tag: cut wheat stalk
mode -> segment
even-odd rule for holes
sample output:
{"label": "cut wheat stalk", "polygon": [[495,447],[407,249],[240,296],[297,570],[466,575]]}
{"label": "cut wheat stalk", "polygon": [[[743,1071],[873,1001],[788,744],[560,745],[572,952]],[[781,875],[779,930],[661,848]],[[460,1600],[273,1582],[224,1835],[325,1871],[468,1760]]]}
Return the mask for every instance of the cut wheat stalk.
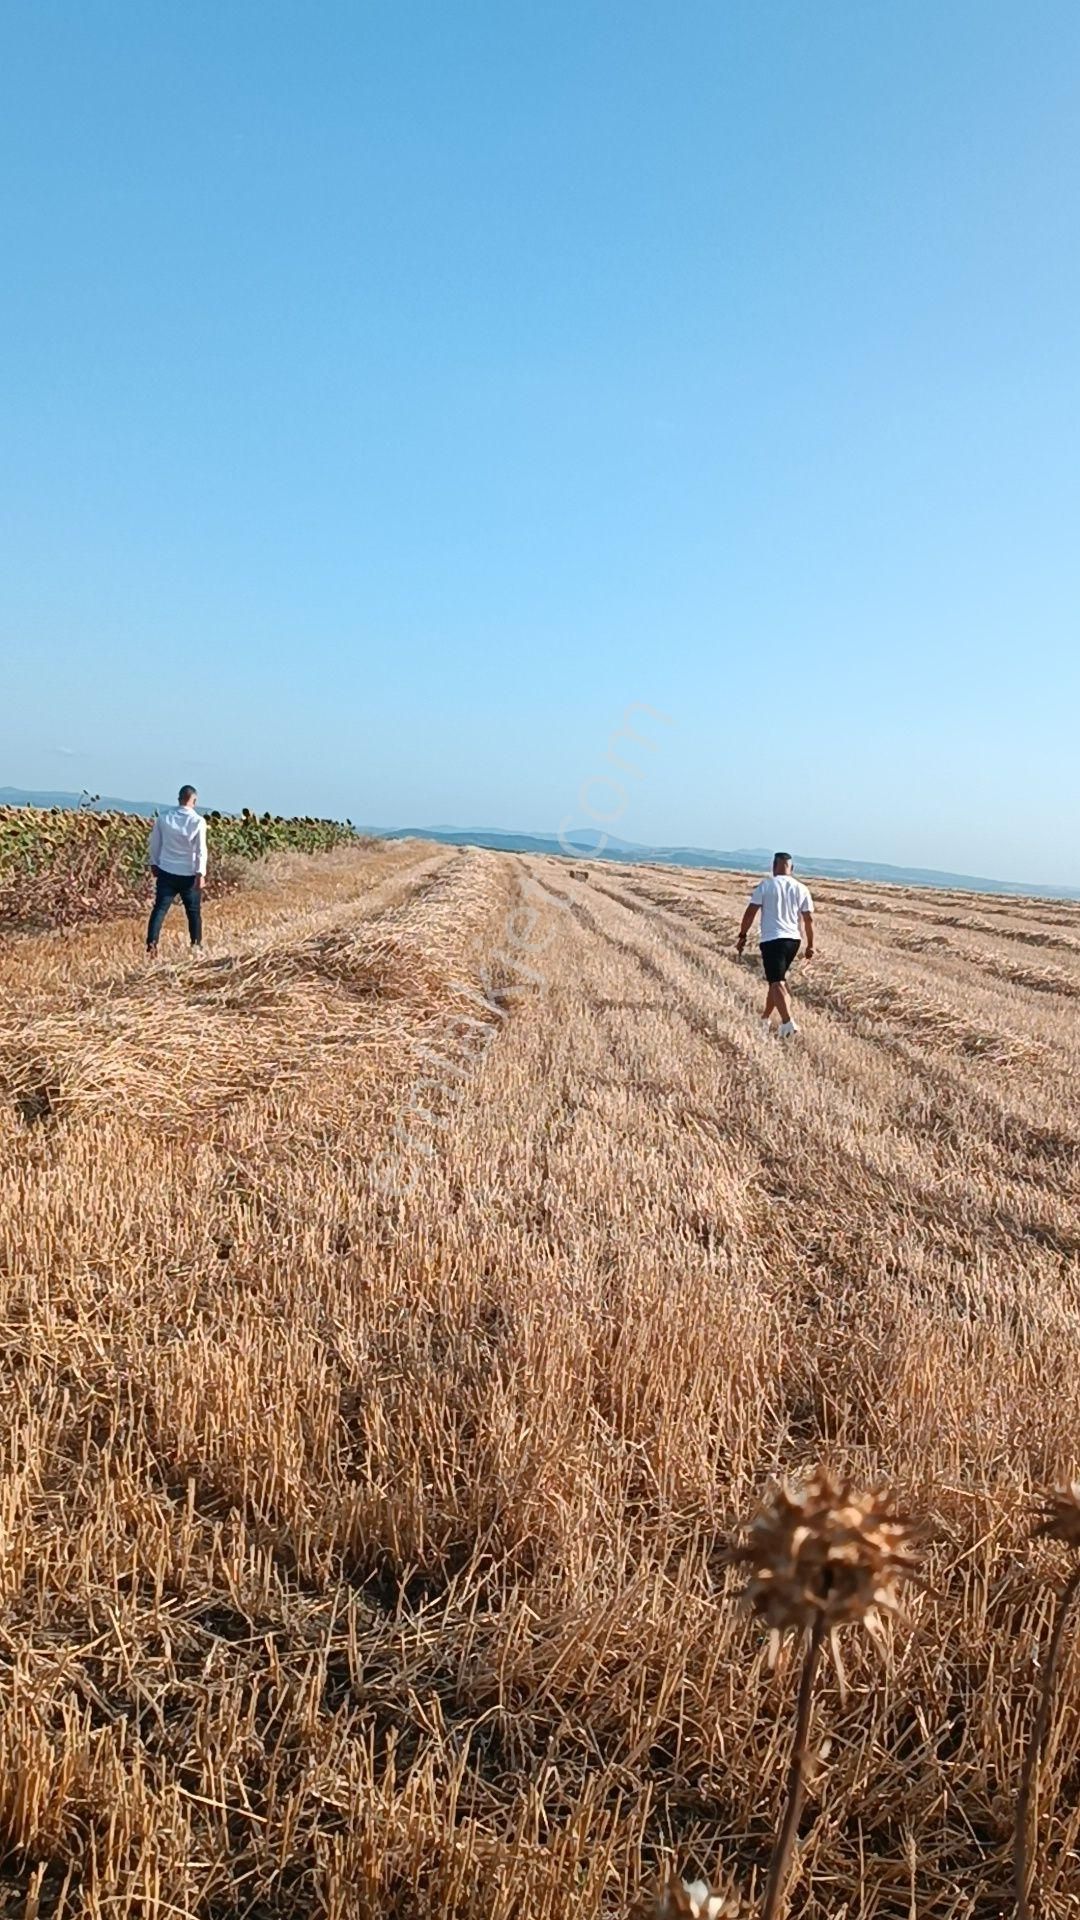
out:
{"label": "cut wheat stalk", "polygon": [[[1058,1596],[1040,1689],[1036,1715],[1025,1759],[1017,1803],[1014,1838],[1014,1888],[1018,1920],[1028,1920],[1033,1872],[1032,1822],[1039,1766],[1049,1726],[1056,1678],[1066,1623],[1074,1599],[1080,1587],[1080,1562],[1079,1558]],[[1055,1539],[1075,1550],[1080,1549],[1080,1482],[1057,1490],[1049,1496],[1033,1537]]]}

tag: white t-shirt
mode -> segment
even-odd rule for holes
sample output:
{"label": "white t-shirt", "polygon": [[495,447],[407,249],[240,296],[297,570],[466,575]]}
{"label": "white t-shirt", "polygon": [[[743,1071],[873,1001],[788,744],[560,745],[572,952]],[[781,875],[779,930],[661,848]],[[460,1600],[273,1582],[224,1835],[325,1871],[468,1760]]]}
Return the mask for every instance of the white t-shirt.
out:
{"label": "white t-shirt", "polygon": [[770,876],[760,881],[750,895],[750,903],[761,908],[760,939],[762,943],[776,939],[801,940],[800,913],[813,913],[813,901],[808,889],[790,873]]}

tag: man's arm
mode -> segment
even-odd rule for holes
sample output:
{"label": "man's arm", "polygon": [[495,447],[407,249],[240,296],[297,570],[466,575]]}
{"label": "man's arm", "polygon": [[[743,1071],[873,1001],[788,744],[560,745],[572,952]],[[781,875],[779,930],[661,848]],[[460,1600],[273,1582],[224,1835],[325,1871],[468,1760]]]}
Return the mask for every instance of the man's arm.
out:
{"label": "man's arm", "polygon": [[737,952],[742,953],[746,943],[747,936],[759,911],[758,905],[752,902],[747,905],[742,919],[736,944]]}
{"label": "man's arm", "polygon": [[205,819],[200,818],[198,827],[197,844],[197,856],[196,873],[200,891],[205,885],[205,880],[207,869],[207,832]]}
{"label": "man's arm", "polygon": [[155,871],[160,861],[161,845],[161,827],[160,816],[155,816],[151,832],[149,846],[148,863],[152,871]]}
{"label": "man's arm", "polygon": [[801,917],[803,922],[805,933],[805,948],[803,956],[805,961],[812,960],[814,953],[814,943],[815,933],[813,912],[809,910],[803,910]]}

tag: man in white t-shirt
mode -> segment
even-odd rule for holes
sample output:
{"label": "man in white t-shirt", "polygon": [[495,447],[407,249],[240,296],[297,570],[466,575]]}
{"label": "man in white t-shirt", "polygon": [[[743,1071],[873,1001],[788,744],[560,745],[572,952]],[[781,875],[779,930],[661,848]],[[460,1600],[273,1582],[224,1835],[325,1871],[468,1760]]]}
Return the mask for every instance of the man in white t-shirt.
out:
{"label": "man in white t-shirt", "polygon": [[779,1037],[787,1039],[798,1033],[785,983],[788,970],[798,953],[801,943],[800,920],[805,927],[806,938],[805,961],[812,960],[814,952],[814,909],[810,892],[792,873],[792,859],[789,853],[777,852],[773,860],[772,875],[759,882],[752,892],[742,920],[737,941],[737,952],[742,955],[748,933],[758,912],[761,916],[760,946],[767,987],[763,1024],[771,1032],[771,1017],[774,1010],[780,1014]]}

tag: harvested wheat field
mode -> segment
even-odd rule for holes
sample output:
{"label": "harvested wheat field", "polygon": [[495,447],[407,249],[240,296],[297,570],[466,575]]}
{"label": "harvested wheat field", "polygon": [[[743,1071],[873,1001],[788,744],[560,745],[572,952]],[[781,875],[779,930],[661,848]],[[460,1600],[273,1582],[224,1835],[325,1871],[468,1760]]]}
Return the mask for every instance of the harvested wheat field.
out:
{"label": "harvested wheat field", "polygon": [[[732,955],[745,881],[728,874],[593,865],[586,882],[559,862],[403,843],[271,869],[260,887],[214,908],[206,953],[189,962],[173,915],[163,965],[148,975],[135,921],[0,944],[0,1308],[3,1330],[0,1899],[13,1914],[348,1920],[579,1920],[626,1913],[659,1869],[735,1882],[751,1915],[759,1906],[784,1792],[799,1662],[737,1603],[744,1576],[727,1558],[775,1481],[825,1464],[925,1523],[925,1574],[877,1639],[846,1629],[816,1691],[812,1764],[788,1911],[822,1920],[1007,1913],[1013,1810],[1067,1548],[1030,1540],[1033,1495],[1080,1468],[1080,906],[817,884],[819,960],[792,980],[804,1027],[793,1048],[759,1034],[757,971]],[[1080,1650],[1067,1627],[1036,1809],[1035,1911],[1055,1919],[1080,1911]]]}

